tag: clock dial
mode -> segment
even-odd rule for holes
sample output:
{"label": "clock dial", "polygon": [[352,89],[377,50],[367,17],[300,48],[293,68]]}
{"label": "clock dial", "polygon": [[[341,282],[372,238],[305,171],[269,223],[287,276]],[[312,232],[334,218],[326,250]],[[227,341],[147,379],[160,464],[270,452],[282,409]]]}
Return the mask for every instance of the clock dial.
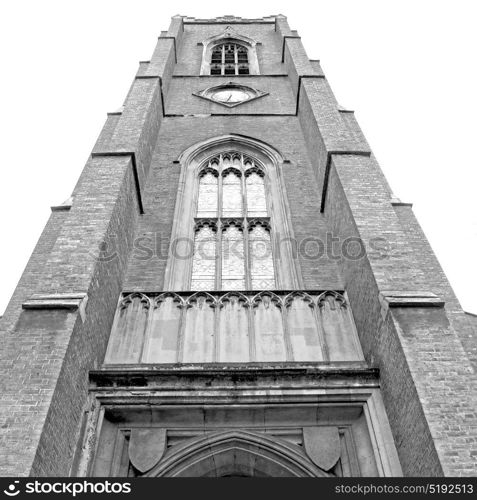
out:
{"label": "clock dial", "polygon": [[264,96],[268,94],[261,91],[247,86],[232,82],[227,82],[229,83],[219,85],[205,89],[193,94],[221,105],[231,108]]}
{"label": "clock dial", "polygon": [[212,97],[216,100],[225,103],[235,103],[242,102],[249,99],[248,93],[240,89],[236,89],[230,88],[232,89],[222,89],[214,92]]}

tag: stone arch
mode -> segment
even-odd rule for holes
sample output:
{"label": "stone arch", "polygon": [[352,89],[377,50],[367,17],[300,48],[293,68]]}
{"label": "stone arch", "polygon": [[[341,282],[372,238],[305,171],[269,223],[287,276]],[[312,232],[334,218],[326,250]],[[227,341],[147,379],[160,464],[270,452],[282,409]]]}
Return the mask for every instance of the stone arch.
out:
{"label": "stone arch", "polygon": [[200,73],[202,75],[210,75],[210,61],[212,48],[221,43],[235,43],[239,44],[247,49],[249,62],[250,74],[259,74],[259,67],[257,53],[256,51],[257,41],[253,39],[238,33],[231,27],[227,26],[223,32],[217,35],[208,38],[202,42],[203,48],[202,63]]}
{"label": "stone arch", "polygon": [[196,143],[189,147],[180,154],[178,159],[181,164],[188,164],[193,160],[199,158],[200,163],[207,156],[202,153],[208,153],[212,155],[211,151],[215,149],[220,150],[222,147],[230,145],[230,149],[242,147],[247,147],[250,151],[252,156],[263,156],[271,161],[275,165],[283,163],[284,158],[280,151],[273,146],[263,141],[244,135],[232,133],[210,138]]}
{"label": "stone arch", "polygon": [[314,465],[301,448],[286,441],[275,437],[244,430],[227,430],[206,434],[192,439],[171,448],[167,451],[160,463],[148,472],[145,476],[152,477],[217,477],[233,475],[267,477],[327,477],[332,476]]}

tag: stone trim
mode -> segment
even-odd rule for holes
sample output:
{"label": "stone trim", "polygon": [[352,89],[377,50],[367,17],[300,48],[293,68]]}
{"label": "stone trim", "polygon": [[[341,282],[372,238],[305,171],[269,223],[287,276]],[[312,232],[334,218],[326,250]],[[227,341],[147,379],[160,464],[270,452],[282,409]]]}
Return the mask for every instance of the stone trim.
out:
{"label": "stone trim", "polygon": [[160,77],[156,75],[137,75],[136,74],[135,79],[160,79]]}
{"label": "stone trim", "polygon": [[[285,73],[281,74],[251,74],[229,75],[219,75],[201,74],[197,75],[193,74],[175,74],[170,78],[214,78],[225,77],[242,78],[279,77],[283,78],[288,77],[288,74]],[[258,41],[256,45],[259,45]]]}
{"label": "stone trim", "polygon": [[28,310],[56,309],[79,310],[82,321],[85,319],[85,310],[88,299],[87,293],[74,293],[42,294],[35,294],[22,304],[22,308]]}
{"label": "stone trim", "polygon": [[258,43],[255,39],[242,35],[229,26],[227,26],[223,32],[203,40],[203,51],[199,75],[203,75],[211,77],[228,76],[239,76],[237,75],[211,75],[210,72],[212,49],[216,46],[229,40],[229,42],[238,43],[245,46],[247,48],[248,58],[248,64],[249,74],[242,76],[248,76],[251,74],[260,76],[260,71],[256,47]]}
{"label": "stone trim", "polygon": [[397,206],[412,207],[413,205],[413,203],[409,203],[397,201],[391,201],[391,205],[394,206],[392,207]]}
{"label": "stone trim", "polygon": [[379,299],[381,306],[381,317],[385,319],[390,308],[413,307],[434,307],[443,308],[446,302],[433,293],[424,291],[384,291],[379,293]]}
{"label": "stone trim", "polygon": [[59,211],[68,211],[71,209],[73,202],[74,198],[75,197],[71,196],[65,200],[62,204],[50,207],[52,212]]}
{"label": "stone trim", "polygon": [[[103,369],[89,371],[90,391],[102,393],[108,398],[112,396],[114,399],[126,397],[129,392],[138,397],[148,395],[148,399],[159,391],[165,396],[169,393],[172,399],[203,402],[204,398],[219,399],[230,398],[231,387],[244,400],[258,402],[256,398],[277,399],[282,403],[287,394],[296,396],[301,400],[307,399],[303,391],[321,392],[324,387],[341,391],[356,388],[363,390],[368,394],[370,390],[379,388],[379,369],[371,368],[364,362],[336,362],[332,363],[322,362],[268,362],[246,363],[166,364],[150,365],[146,368],[139,365],[109,365]],[[277,386],[279,378],[284,382]],[[169,391],[178,391],[179,386],[181,394]]]}
{"label": "stone trim", "polygon": [[433,293],[424,291],[384,291],[379,294],[380,302],[386,301],[389,305],[389,307],[443,307],[446,302]]}
{"label": "stone trim", "polygon": [[[250,364],[237,365],[203,364],[189,365],[159,365],[146,370],[127,368],[90,371],[90,391],[92,407],[98,409],[98,414],[90,419],[82,442],[87,443],[86,438],[100,434],[105,411],[121,412],[130,410],[148,412],[154,407],[179,412],[191,407],[197,408],[208,404],[216,408],[227,407],[232,403],[236,407],[246,407],[261,405],[271,405],[288,408],[292,405],[303,405],[324,408],[344,405],[363,409],[375,458],[378,475],[390,477],[402,476],[402,472],[379,388],[379,374],[377,369],[366,367],[365,363],[337,363],[327,366],[317,363],[282,363]],[[94,440],[92,446],[83,446],[83,476],[94,459]],[[238,432],[235,428],[223,432]]]}

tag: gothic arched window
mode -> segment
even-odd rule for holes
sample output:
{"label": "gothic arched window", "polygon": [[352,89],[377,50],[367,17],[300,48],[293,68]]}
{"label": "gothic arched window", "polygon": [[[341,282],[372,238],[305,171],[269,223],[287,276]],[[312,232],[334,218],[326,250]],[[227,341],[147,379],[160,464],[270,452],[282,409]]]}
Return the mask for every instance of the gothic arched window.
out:
{"label": "gothic arched window", "polygon": [[191,147],[181,155],[181,175],[171,236],[170,253],[166,269],[164,289],[172,291],[233,290],[297,289],[302,287],[298,258],[294,253],[293,234],[289,223],[288,209],[281,171],[283,160],[279,153],[267,145],[253,139],[231,134],[206,141]]}
{"label": "gothic arched window", "polygon": [[197,206],[195,216],[193,260],[191,274],[191,290],[255,290],[272,289],[276,287],[274,259],[272,254],[270,214],[266,193],[266,182],[264,170],[255,160],[237,152],[226,152],[208,159],[199,171]]}
{"label": "gothic arched window", "polygon": [[211,51],[210,68],[210,75],[246,75],[250,74],[248,49],[244,45],[233,42],[228,43],[222,43],[214,46]]}
{"label": "gothic arched window", "polygon": [[228,26],[221,34],[210,37],[202,42],[203,48],[202,61],[200,71],[200,75],[259,75],[259,66],[257,52],[257,46],[258,42],[242,34],[237,32]]}

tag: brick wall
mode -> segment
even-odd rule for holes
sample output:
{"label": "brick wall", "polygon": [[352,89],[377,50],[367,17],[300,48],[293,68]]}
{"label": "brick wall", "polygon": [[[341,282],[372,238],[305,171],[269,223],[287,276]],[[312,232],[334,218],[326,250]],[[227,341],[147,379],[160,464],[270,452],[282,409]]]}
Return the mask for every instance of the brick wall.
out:
{"label": "brick wall", "polygon": [[[0,474],[5,475],[67,475],[73,454],[77,429],[87,395],[87,375],[103,358],[124,273],[125,258],[131,245],[131,228],[138,213],[129,158],[92,160],[82,176],[82,185],[77,188],[75,202],[64,222],[43,268],[41,285],[36,288],[42,292],[58,290],[87,292],[89,297],[84,324],[77,311],[55,310],[23,310],[13,330],[5,334],[0,355],[1,359],[2,403],[0,414],[1,428],[0,441],[3,452],[0,461]],[[116,257],[103,262],[97,260],[100,242],[116,240]]]}
{"label": "brick wall", "polygon": [[267,93],[267,95],[232,108],[224,106],[194,95],[197,91],[230,82],[234,78],[229,76],[205,77],[194,77],[172,78],[166,101],[166,113],[182,115],[199,114],[227,114],[231,115],[254,114],[275,114],[279,115],[288,114],[295,115],[296,103],[290,83],[286,76],[272,77],[264,77],[242,76],[239,81],[240,84],[252,87]]}
{"label": "brick wall", "polygon": [[43,267],[55,242],[64,220],[67,215],[65,211],[53,211],[34,249],[26,267],[2,318],[0,320],[0,336],[6,334],[12,330],[21,312],[21,304],[41,286],[42,280]]}
{"label": "brick wall", "polygon": [[203,24],[186,24],[184,27],[183,39],[178,54],[178,62],[173,75],[199,75],[203,48],[202,42],[213,36],[220,35],[229,24],[236,32],[257,42],[257,53],[260,70],[260,75],[277,74],[284,74],[284,68],[281,60],[282,40],[275,31],[275,26],[273,22],[272,23],[256,25],[250,24],[232,24],[226,23],[209,25]]}

